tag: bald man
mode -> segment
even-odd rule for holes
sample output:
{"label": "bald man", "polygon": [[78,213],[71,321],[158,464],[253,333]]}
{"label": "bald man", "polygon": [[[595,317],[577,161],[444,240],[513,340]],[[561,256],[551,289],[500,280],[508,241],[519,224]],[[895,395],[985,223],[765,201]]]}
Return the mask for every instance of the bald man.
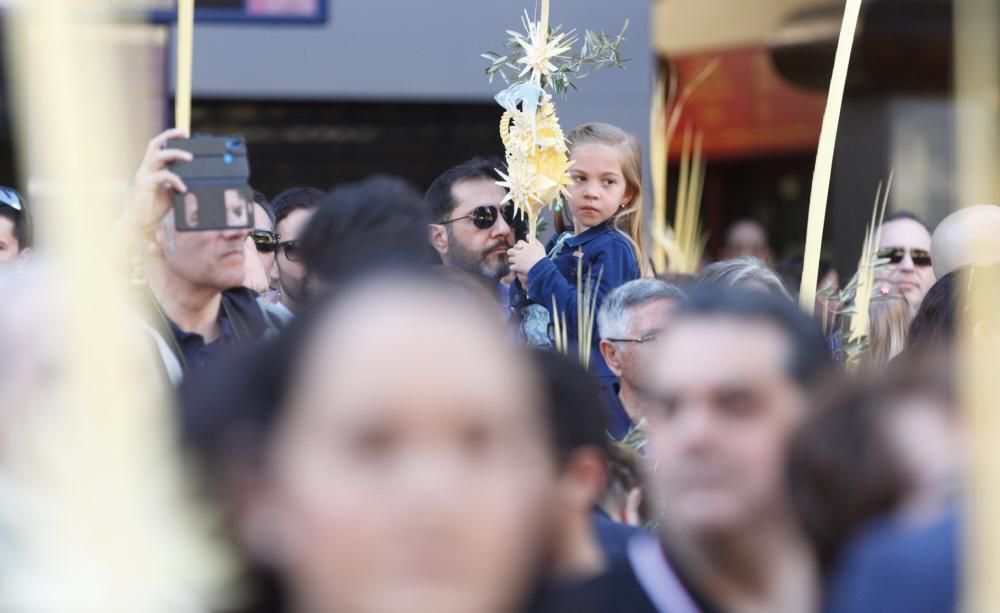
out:
{"label": "bald man", "polygon": [[931,249],[935,275],[939,278],[964,266],[990,264],[1000,262],[1000,205],[975,205],[966,207],[952,213],[941,222],[933,234]]}

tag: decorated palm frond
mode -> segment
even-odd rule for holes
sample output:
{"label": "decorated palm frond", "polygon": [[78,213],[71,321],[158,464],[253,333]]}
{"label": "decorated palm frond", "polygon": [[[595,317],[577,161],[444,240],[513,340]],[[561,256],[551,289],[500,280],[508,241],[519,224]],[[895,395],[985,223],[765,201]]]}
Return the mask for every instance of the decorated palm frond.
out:
{"label": "decorated palm frond", "polygon": [[502,179],[497,183],[509,190],[505,202],[512,202],[529,223],[529,238],[535,238],[541,212],[561,198],[568,198],[567,187],[570,183],[568,147],[552,102],[552,94],[564,95],[573,87],[573,79],[583,78],[604,67],[623,65],[625,61],[620,52],[628,22],[616,37],[586,30],[580,51],[573,51],[580,39],[573,31],[563,32],[561,26],[549,27],[549,0],[541,0],[541,17],[535,22],[525,13],[523,20],[525,32],[509,31],[505,54],[485,53],[481,56],[492,62],[486,71],[491,83],[497,75],[509,85],[495,97],[505,111],[500,121],[500,131],[505,150],[506,171],[497,170]]}
{"label": "decorated palm frond", "polygon": [[702,260],[708,237],[700,225],[700,211],[704,184],[705,162],[702,156],[702,136],[699,132],[692,140],[691,129],[687,128],[685,132],[680,163],[678,190],[673,226],[655,225],[653,229],[653,238],[658,247],[666,257],[666,270],[677,273],[688,274],[696,273]]}
{"label": "decorated palm frond", "polygon": [[[700,227],[699,220],[705,168],[701,153],[701,133],[696,136],[693,151],[690,144],[690,127],[685,132],[685,140],[682,147],[681,171],[673,225],[667,225],[668,177],[668,148],[677,130],[686,102],[694,92],[718,67],[720,60],[716,57],[677,95],[676,71],[672,71],[669,88],[662,74],[658,75],[651,104],[650,135],[651,182],[653,194],[652,235],[654,242],[653,261],[655,270],[687,274],[694,274],[700,265],[708,237]],[[672,107],[669,122],[666,117],[666,109]]]}
{"label": "decorated palm frond", "polygon": [[553,295],[552,300],[553,305],[552,315],[554,338],[554,346],[557,351],[565,355],[569,355],[569,347],[567,333],[567,322],[565,312],[560,312],[555,295]]}
{"label": "decorated palm frond", "polygon": [[883,192],[883,184],[879,182],[871,219],[867,227],[858,269],[848,285],[835,296],[833,291],[824,292],[825,296],[833,299],[843,306],[836,314],[845,322],[837,331],[838,340],[837,357],[849,369],[856,368],[862,356],[869,346],[869,308],[873,294],[876,271],[887,264],[887,260],[878,258],[877,254],[885,212],[893,180],[892,172]]}
{"label": "decorated palm frond", "polygon": [[[591,268],[587,270],[587,276],[583,276],[582,257],[577,258],[577,279],[576,286],[577,308],[577,356],[580,362],[585,368],[589,368],[591,355],[591,346],[596,325],[597,301],[597,291],[603,275],[603,267],[594,278]],[[559,310],[555,297],[553,295],[552,314],[554,345],[556,350],[566,355],[570,353],[566,313]]]}
{"label": "decorated palm frond", "polygon": [[603,268],[599,271],[595,281],[589,268],[585,279],[582,278],[582,257],[578,257],[577,262],[577,324],[578,354],[581,363],[585,368],[589,368],[591,353],[591,346],[596,322],[597,292],[603,273]]}

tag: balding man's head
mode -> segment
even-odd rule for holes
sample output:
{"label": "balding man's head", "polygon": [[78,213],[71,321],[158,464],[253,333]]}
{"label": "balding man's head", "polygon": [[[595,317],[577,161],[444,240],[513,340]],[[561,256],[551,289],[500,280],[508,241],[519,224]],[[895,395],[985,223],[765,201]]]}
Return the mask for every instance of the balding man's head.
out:
{"label": "balding man's head", "polygon": [[964,266],[988,264],[1000,262],[1000,205],[975,205],[963,208],[946,217],[937,227],[932,237],[931,252],[935,274],[939,278]]}

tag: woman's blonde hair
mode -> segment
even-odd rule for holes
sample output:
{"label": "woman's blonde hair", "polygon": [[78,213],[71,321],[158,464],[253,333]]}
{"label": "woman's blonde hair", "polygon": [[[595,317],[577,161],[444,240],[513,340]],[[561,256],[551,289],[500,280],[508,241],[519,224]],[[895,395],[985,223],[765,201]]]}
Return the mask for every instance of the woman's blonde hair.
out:
{"label": "woman's blonde hair", "polygon": [[643,276],[651,276],[651,268],[646,256],[647,251],[645,238],[642,170],[643,166],[641,144],[635,136],[613,125],[595,122],[583,124],[573,129],[567,136],[571,153],[574,146],[585,144],[601,144],[617,148],[620,152],[620,160],[627,191],[633,195],[626,206],[617,210],[613,217],[617,229],[629,240]]}
{"label": "woman's blonde hair", "polygon": [[877,280],[870,301],[868,335],[869,345],[862,355],[860,361],[860,366],[881,369],[887,366],[891,359],[900,353],[905,345],[911,319],[911,313],[908,302],[898,286],[885,280]]}

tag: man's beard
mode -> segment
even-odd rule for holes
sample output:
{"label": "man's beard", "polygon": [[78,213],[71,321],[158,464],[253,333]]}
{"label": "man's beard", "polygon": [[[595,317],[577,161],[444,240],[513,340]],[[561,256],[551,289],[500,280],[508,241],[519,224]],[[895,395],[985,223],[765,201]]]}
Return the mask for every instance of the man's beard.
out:
{"label": "man's beard", "polygon": [[499,280],[511,271],[506,252],[501,253],[494,261],[490,262],[490,254],[499,247],[509,248],[508,244],[503,241],[497,241],[491,244],[481,252],[475,252],[466,248],[461,244],[449,233],[449,246],[448,257],[451,265],[470,273],[493,279]]}

